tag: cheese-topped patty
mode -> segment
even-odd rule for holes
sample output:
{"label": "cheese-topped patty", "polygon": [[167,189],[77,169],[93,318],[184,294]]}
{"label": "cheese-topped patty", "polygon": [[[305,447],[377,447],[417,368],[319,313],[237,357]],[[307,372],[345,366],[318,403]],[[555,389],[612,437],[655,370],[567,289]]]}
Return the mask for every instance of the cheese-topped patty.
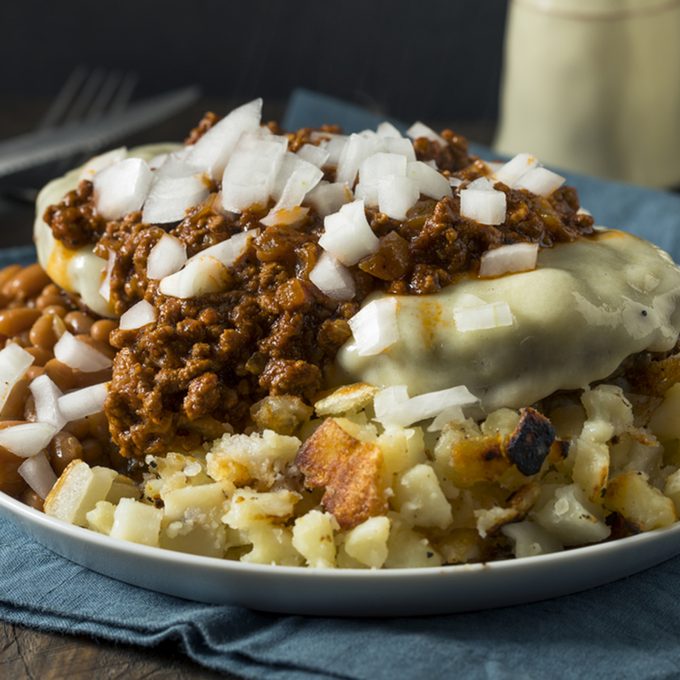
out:
{"label": "cheese-topped patty", "polygon": [[[101,316],[115,317],[108,303],[99,292],[107,262],[93,254],[93,245],[88,245],[76,250],[70,249],[55,239],[50,228],[42,218],[49,205],[57,203],[83,179],[83,166],[72,170],[62,177],[49,182],[41,191],[36,202],[36,216],[34,224],[34,238],[39,262],[54,282],[68,292],[79,294],[86,305]],[[177,145],[164,144],[143,146],[131,149],[126,155],[149,160],[160,154],[177,149]]]}
{"label": "cheese-topped patty", "polygon": [[[666,253],[649,243],[620,231],[602,231],[593,237],[539,251],[537,270],[488,280],[466,279],[430,296],[398,296],[397,319],[400,339],[378,356],[360,356],[354,343],[345,344],[337,357],[341,380],[360,380],[379,385],[406,384],[413,395],[465,384],[481,401],[487,411],[503,406],[516,407],[528,405],[560,389],[583,388],[612,374],[626,357],[643,350],[666,351],[674,346],[680,330],[680,270]],[[472,295],[487,303],[506,302],[512,314],[512,324],[479,330],[460,331],[454,320],[454,310],[467,307]]]}

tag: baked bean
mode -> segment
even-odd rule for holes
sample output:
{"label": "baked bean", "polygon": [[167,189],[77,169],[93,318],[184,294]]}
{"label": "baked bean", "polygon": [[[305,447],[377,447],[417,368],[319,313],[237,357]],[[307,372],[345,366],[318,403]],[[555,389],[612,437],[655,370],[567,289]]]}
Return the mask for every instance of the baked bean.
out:
{"label": "baked bean", "polygon": [[110,438],[109,433],[108,420],[105,414],[103,412],[86,417],[88,424],[90,435],[101,442],[108,444]]}
{"label": "baked bean", "polygon": [[99,342],[109,344],[109,334],[118,327],[118,322],[108,319],[100,319],[92,324],[90,330],[90,334],[93,340]]}
{"label": "baked bean", "polygon": [[[0,490],[15,497],[19,496],[26,487],[26,484],[23,479],[18,473],[18,467],[22,464],[25,459],[18,457],[3,447],[0,447]],[[9,421],[0,421],[0,429],[14,425],[21,424],[25,421]]]}
{"label": "baked bean", "polygon": [[32,489],[28,488],[23,491],[20,497],[21,502],[39,511],[43,511],[44,507],[44,502]]}
{"label": "baked bean", "polygon": [[41,294],[36,300],[36,307],[42,310],[48,307],[55,306],[62,306],[64,301],[62,297],[58,295],[47,295]]}
{"label": "baked bean", "polygon": [[50,282],[41,290],[41,295],[61,295],[61,289],[54,283]]}
{"label": "baked bean", "polygon": [[32,365],[26,372],[26,376],[29,381],[31,381],[45,373],[45,370],[43,366]]}
{"label": "baked bean", "polygon": [[91,336],[82,334],[84,335],[77,335],[76,338],[85,343],[105,356],[111,359],[115,356],[116,350],[110,346],[107,342],[103,342],[95,340]]}
{"label": "baked bean", "polygon": [[31,327],[29,338],[33,345],[47,351],[52,351],[54,346],[59,338],[56,327],[58,325],[55,320],[60,318],[48,314],[40,316]]}
{"label": "baked bean", "polygon": [[59,432],[53,438],[48,447],[49,461],[57,476],[60,476],[68,465],[74,460],[83,458],[83,448],[80,442],[74,435],[67,432]]}
{"label": "baked bean", "polygon": [[5,295],[24,300],[38,295],[51,280],[38,263],[27,266],[18,272],[4,284],[2,291]]}
{"label": "baked bean", "polygon": [[100,465],[109,466],[109,459],[102,444],[94,438],[88,437],[80,441],[82,448],[82,459],[91,466]]}
{"label": "baked bean", "polygon": [[10,309],[5,309],[0,312],[0,334],[10,337],[15,336],[28,329],[34,324],[41,314],[39,310],[26,307],[17,307]]}
{"label": "baked bean", "polygon": [[56,385],[63,391],[70,390],[76,386],[76,378],[75,371],[69,367],[55,359],[51,359],[44,365],[45,372]]}
{"label": "baked bean", "polygon": [[5,403],[0,411],[0,418],[7,419],[17,420],[23,417],[25,404],[26,400],[30,394],[29,387],[29,380],[26,378],[22,378],[13,387]]}
{"label": "baked bean", "polygon": [[26,421],[31,422],[35,422],[37,418],[36,415],[35,402],[32,394],[29,394],[24,405],[23,417]]}
{"label": "baked bean", "polygon": [[64,321],[68,330],[72,333],[77,335],[84,334],[89,334],[91,328],[95,320],[86,313],[78,311],[73,311],[66,314],[64,318]]}
{"label": "baked bean", "polygon": [[9,281],[22,269],[21,265],[10,265],[5,267],[0,270],[0,290],[4,288],[5,284]]}
{"label": "baked bean", "polygon": [[22,332],[15,336],[14,335],[13,341],[20,345],[21,347],[26,348],[30,347],[32,344],[30,341],[30,332],[31,331],[27,330]]}
{"label": "baked bean", "polygon": [[55,304],[53,305],[49,305],[42,308],[42,314],[53,314],[61,318],[63,318],[67,313],[67,309],[63,305],[59,304]]}
{"label": "baked bean", "polygon": [[68,423],[65,425],[64,430],[68,432],[81,441],[89,435],[89,424],[86,418],[82,418]]}
{"label": "baked bean", "polygon": [[112,377],[112,368],[107,368],[99,371],[87,372],[75,370],[74,372],[75,386],[81,388],[101,383],[110,381]]}
{"label": "baked bean", "polygon": [[41,367],[45,365],[53,356],[52,352],[46,349],[36,346],[26,348],[26,351],[31,354],[34,358],[34,367]]}

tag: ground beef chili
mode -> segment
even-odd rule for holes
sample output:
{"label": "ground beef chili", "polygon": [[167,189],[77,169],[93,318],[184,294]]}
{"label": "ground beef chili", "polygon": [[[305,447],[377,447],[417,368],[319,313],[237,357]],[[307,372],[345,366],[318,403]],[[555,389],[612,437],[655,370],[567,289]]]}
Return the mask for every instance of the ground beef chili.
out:
{"label": "ground beef chili", "polygon": [[[177,299],[159,294],[157,282],[146,279],[147,255],[167,229],[143,223],[139,211],[107,224],[96,213],[90,183],[84,182],[44,215],[56,238],[71,248],[93,242],[97,254],[106,259],[110,251],[117,253],[111,276],[111,301],[118,315],[143,298],[155,306],[159,320],[136,331],[116,330],[110,340],[117,351],[106,409],[111,436],[123,456],[131,458],[166,452],[170,448],[187,450],[228,430],[242,430],[251,424],[250,407],[266,395],[293,394],[310,403],[322,387],[324,370],[351,335],[347,320],[357,312],[363,299],[377,289],[396,294],[430,294],[478,268],[481,254],[490,248],[517,242],[537,242],[544,248],[592,233],[592,217],[580,211],[575,190],[565,186],[546,198],[495,183],[507,195],[507,216],[502,226],[483,225],[461,216],[458,193],[438,201],[421,197],[403,222],[391,219],[374,209],[367,210],[369,224],[380,240],[380,249],[351,268],[357,293],[352,301],[339,303],[323,295],[308,279],[321,251],[318,242],[324,222],[312,209],[295,225],[263,228],[260,222],[267,210],[224,213],[217,202],[219,186],[213,186],[210,197],[167,231],[185,244],[189,256],[245,230],[260,230],[230,271],[227,290],[190,299]],[[418,160],[434,161],[443,175],[469,181],[489,173],[488,167],[468,153],[466,140],[450,131],[443,131],[444,144],[421,137],[413,143]],[[340,130],[331,126],[315,131],[306,128],[287,135],[292,152]],[[193,144],[219,120],[214,114],[207,114],[186,140]],[[327,168],[325,178],[332,181],[335,170]],[[276,124],[268,124],[273,132],[280,133]]]}

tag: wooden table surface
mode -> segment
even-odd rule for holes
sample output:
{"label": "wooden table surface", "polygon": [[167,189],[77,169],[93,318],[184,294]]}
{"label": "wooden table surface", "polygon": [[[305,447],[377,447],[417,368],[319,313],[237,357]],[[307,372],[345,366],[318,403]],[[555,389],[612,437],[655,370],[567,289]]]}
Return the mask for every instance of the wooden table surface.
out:
{"label": "wooden table surface", "polygon": [[[192,662],[174,645],[169,644],[149,650],[85,637],[37,631],[0,621],[0,679],[20,680],[24,678],[47,680],[66,678],[70,680],[103,680],[111,678],[174,678],[198,680],[221,677],[234,678],[238,676],[213,673]],[[0,248],[31,243],[33,212],[32,205],[0,198]],[[0,137],[7,137],[27,131],[38,121],[45,102],[28,100],[4,102],[0,109]],[[206,109],[221,113],[230,110],[234,103],[226,101],[204,100],[171,121],[154,129],[153,140],[181,139]],[[489,143],[494,126],[487,123],[464,125],[448,125],[479,142]],[[284,106],[283,102],[268,102],[266,114],[271,118],[280,116]],[[137,138],[125,141],[130,145],[152,140],[142,134]]]}

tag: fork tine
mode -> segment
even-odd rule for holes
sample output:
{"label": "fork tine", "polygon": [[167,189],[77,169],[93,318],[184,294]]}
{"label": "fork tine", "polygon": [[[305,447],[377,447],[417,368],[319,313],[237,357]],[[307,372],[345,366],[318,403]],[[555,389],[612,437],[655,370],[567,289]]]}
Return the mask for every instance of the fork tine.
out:
{"label": "fork tine", "polygon": [[87,69],[82,65],[75,68],[71,73],[52,102],[48,110],[42,118],[38,126],[41,130],[56,126],[65,115],[73,100],[87,75]]}
{"label": "fork tine", "polygon": [[66,115],[64,121],[66,123],[72,123],[84,118],[89,107],[96,97],[105,75],[101,69],[96,69],[88,76]]}
{"label": "fork tine", "polygon": [[117,113],[124,110],[131,98],[138,81],[138,74],[131,72],[125,73],[125,75],[117,93],[111,101],[110,110],[111,113]]}
{"label": "fork tine", "polygon": [[106,76],[102,85],[91,104],[87,112],[87,119],[92,120],[96,119],[106,112],[116,93],[124,80],[124,76],[118,71],[112,71]]}

